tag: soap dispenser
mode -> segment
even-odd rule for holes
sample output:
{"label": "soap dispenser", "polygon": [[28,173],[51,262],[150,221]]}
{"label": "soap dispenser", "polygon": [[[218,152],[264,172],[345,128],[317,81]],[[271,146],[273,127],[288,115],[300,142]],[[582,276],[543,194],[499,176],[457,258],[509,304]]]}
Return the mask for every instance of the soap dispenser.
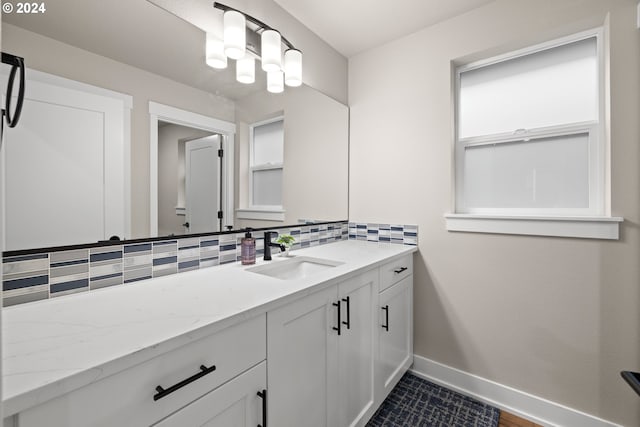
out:
{"label": "soap dispenser", "polygon": [[245,235],[241,240],[241,261],[242,265],[247,265],[254,264],[256,260],[256,240],[252,237],[250,228],[247,228]]}

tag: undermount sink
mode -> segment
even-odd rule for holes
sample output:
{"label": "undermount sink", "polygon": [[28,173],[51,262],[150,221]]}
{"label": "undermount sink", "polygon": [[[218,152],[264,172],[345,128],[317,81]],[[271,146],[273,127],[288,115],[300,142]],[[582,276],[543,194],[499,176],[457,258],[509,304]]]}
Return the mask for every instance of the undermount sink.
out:
{"label": "undermount sink", "polygon": [[301,279],[337,266],[343,264],[342,262],[318,258],[302,256],[298,256],[287,260],[281,261],[276,261],[272,263],[249,268],[248,267],[247,271],[268,276],[285,280],[290,280]]}

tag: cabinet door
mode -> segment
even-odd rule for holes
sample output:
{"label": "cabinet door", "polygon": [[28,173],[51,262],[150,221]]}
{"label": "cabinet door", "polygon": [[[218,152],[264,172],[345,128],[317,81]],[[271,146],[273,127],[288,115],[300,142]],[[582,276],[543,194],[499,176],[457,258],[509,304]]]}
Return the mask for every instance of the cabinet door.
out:
{"label": "cabinet door", "polygon": [[409,276],[379,294],[378,325],[378,342],[379,350],[376,376],[378,383],[377,387],[379,396],[376,403],[381,403],[413,362],[412,315],[413,276]]}
{"label": "cabinet door", "polygon": [[376,321],[374,307],[374,297],[377,293],[378,287],[378,271],[377,269],[340,283],[338,287],[341,306],[341,334],[338,340],[339,403],[339,426],[349,426],[364,425],[374,411],[374,325]]}
{"label": "cabinet door", "polygon": [[258,396],[258,392],[262,393],[266,387],[266,362],[261,362],[260,364],[240,375],[224,385],[209,393],[153,426],[158,427],[179,427],[190,426],[223,427],[254,427],[262,423],[263,411],[266,411],[262,397]]}
{"label": "cabinet door", "polygon": [[269,387],[268,410],[268,425],[276,426],[333,427],[337,425],[337,332],[333,328],[337,326],[337,307],[333,305],[337,300],[337,290],[335,286],[310,295],[267,314],[267,351]]}

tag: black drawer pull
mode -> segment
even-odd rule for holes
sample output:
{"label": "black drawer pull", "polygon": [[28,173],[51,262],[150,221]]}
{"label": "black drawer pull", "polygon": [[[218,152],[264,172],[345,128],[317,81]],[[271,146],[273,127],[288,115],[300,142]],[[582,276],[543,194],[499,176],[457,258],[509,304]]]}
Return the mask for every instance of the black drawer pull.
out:
{"label": "black drawer pull", "polygon": [[263,399],[262,400],[262,424],[258,424],[257,427],[267,427],[267,391],[268,390],[264,389],[260,392],[259,390],[256,395]]}
{"label": "black drawer pull", "polygon": [[157,386],[155,390],[159,392],[153,396],[154,402],[166,396],[187,385],[208,374],[216,370],[215,364],[208,368],[201,364],[200,369],[201,371],[197,373],[192,376],[185,379],[166,389],[161,386]]}
{"label": "black drawer pull", "polygon": [[394,273],[399,274],[400,274],[408,269],[408,267],[401,267],[396,269],[395,268]]}
{"label": "black drawer pull", "polygon": [[342,299],[342,301],[346,302],[347,314],[347,320],[342,322],[342,324],[346,325],[347,329],[350,329],[350,298],[348,295],[347,297]]}
{"label": "black drawer pull", "polygon": [[341,301],[339,300],[337,301],[339,302],[331,304],[336,307],[337,307],[338,312],[337,327],[333,327],[333,330],[336,330],[339,336],[340,334],[341,336]]}
{"label": "black drawer pull", "polygon": [[390,306],[386,305],[383,307],[380,308],[385,311],[385,324],[381,325],[383,326],[381,327],[387,331],[389,331],[389,307]]}

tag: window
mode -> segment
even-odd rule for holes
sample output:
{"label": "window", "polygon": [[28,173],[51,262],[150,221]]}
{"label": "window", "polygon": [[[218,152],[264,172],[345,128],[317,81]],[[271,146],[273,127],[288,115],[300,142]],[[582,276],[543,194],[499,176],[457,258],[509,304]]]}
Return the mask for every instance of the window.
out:
{"label": "window", "polygon": [[[484,231],[529,234],[571,235],[575,237],[600,237],[591,235],[577,236],[570,232],[563,234],[562,225],[554,224],[553,231],[540,232],[540,224],[532,226],[523,219],[547,221],[547,225],[570,218],[584,226],[587,222],[597,222],[608,213],[605,197],[606,167],[606,141],[604,129],[604,69],[601,48],[601,32],[591,32],[460,67],[456,71],[456,91],[455,192],[456,214],[446,216],[448,229],[454,231]],[[615,224],[615,235],[617,239],[617,219],[605,218],[608,225]],[[510,221],[505,228],[499,225],[501,217]]]}
{"label": "window", "polygon": [[282,190],[284,147],[284,128],[283,117],[255,124],[250,127],[250,169],[249,190],[250,208],[269,210],[282,210]]}

